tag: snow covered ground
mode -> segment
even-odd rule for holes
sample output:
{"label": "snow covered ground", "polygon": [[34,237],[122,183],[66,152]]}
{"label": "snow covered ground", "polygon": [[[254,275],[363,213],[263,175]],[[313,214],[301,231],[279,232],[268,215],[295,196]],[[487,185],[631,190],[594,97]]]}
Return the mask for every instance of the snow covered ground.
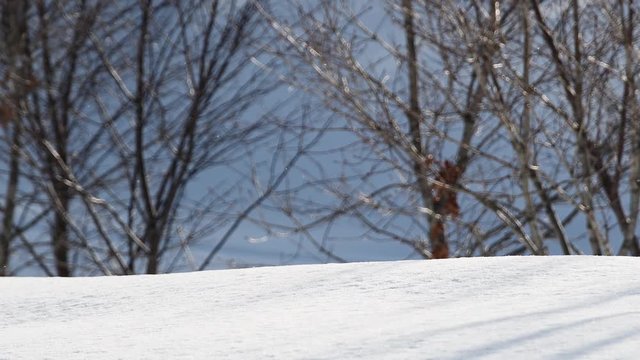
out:
{"label": "snow covered ground", "polygon": [[0,359],[191,359],[348,359],[352,358],[383,359],[556,358],[637,359],[640,355],[640,259],[601,257],[512,257],[508,258],[474,258],[443,260],[289,266],[150,276],[83,278],[0,278]]}

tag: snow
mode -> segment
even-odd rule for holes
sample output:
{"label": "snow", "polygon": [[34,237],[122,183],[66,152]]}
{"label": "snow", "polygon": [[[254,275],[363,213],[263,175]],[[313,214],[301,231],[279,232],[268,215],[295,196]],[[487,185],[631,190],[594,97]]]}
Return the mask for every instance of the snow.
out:
{"label": "snow", "polygon": [[635,358],[640,352],[640,259],[625,257],[510,257],[506,258],[470,258],[443,260],[288,266],[147,276],[83,278],[0,278],[0,359],[342,359],[363,358],[367,359],[570,358],[592,359]]}

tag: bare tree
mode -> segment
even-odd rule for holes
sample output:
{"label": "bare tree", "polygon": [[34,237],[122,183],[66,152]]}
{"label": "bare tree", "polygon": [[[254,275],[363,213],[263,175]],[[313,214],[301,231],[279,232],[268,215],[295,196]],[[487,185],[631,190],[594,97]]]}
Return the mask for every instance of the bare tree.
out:
{"label": "bare tree", "polygon": [[[275,222],[270,226],[301,233],[347,218],[359,222],[366,238],[394,240],[412,247],[419,254],[428,258],[469,255],[580,253],[586,250],[581,239],[586,234],[591,254],[613,254],[612,243],[620,245],[619,253],[638,255],[637,225],[638,211],[638,136],[635,47],[637,11],[634,1],[552,2],[421,0],[387,1],[385,8],[324,0],[312,4],[290,1],[285,8],[260,11],[283,41],[270,49],[289,70],[281,74],[291,85],[315,96],[337,119],[333,129],[349,134],[352,144],[331,154],[342,159],[339,177],[326,176],[327,168],[303,189],[291,189],[284,212],[313,215],[313,221]],[[295,199],[305,193],[328,192],[336,196],[334,204],[315,204]]]}
{"label": "bare tree", "polygon": [[[136,52],[132,59],[135,63],[134,75],[136,79],[134,90],[125,90],[125,101],[131,103],[135,125],[131,133],[132,149],[120,148],[121,157],[133,166],[126,175],[129,183],[128,220],[129,226],[141,226],[140,239],[146,247],[146,273],[156,273],[161,256],[167,249],[174,221],[180,214],[180,204],[186,187],[195,176],[207,169],[231,160],[245,144],[258,143],[264,135],[265,126],[256,121],[243,122],[239,117],[262,94],[268,91],[272,85],[263,83],[262,75],[251,71],[251,59],[257,50],[252,44],[259,28],[255,18],[253,5],[218,2],[204,2],[164,4],[147,1],[140,4]],[[133,271],[133,260],[140,249],[136,248],[129,255],[129,270]],[[155,51],[149,45],[155,42],[161,43],[161,51]],[[182,76],[181,85],[171,79],[176,76]],[[129,135],[122,134],[125,141]]]}
{"label": "bare tree", "polygon": [[[619,252],[640,255],[637,238],[635,234],[638,215],[638,199],[637,181],[638,155],[637,138],[638,128],[637,95],[634,90],[638,69],[634,64],[634,45],[637,5],[632,2],[595,2],[588,4],[571,1],[557,9],[557,13],[545,15],[539,2],[531,1],[531,7],[540,36],[540,42],[546,49],[544,55],[557,78],[546,80],[562,91],[560,96],[546,96],[545,105],[552,110],[560,126],[553,147],[568,174],[573,178],[569,183],[574,193],[569,196],[586,221],[592,254],[613,254],[612,245],[606,220],[613,214],[623,239]],[[565,144],[572,144],[573,149],[562,147],[557,140]],[[565,103],[571,111],[564,111]],[[626,198],[628,207],[623,206]]]}
{"label": "bare tree", "polygon": [[[25,63],[37,84],[29,96],[23,96],[24,108],[18,112],[26,140],[14,147],[18,152],[27,182],[21,187],[38,189],[31,201],[39,203],[40,214],[32,214],[31,220],[45,220],[50,229],[36,228],[52,235],[49,249],[35,239],[36,233],[21,232],[33,261],[37,258],[48,275],[51,260],[57,275],[155,273],[163,271],[162,258],[182,253],[189,246],[220,232],[243,204],[237,196],[252,182],[238,181],[232,167],[246,163],[246,153],[269,140],[281,124],[262,121],[271,110],[259,101],[279,84],[253,64],[261,51],[263,26],[252,2],[194,0],[187,2],[160,1],[124,2],[94,1],[40,1],[23,6],[32,18],[25,37],[29,42],[28,57]],[[210,185],[199,191],[192,190],[196,180]],[[16,237],[16,224],[7,228]],[[174,260],[163,269],[176,269]]]}

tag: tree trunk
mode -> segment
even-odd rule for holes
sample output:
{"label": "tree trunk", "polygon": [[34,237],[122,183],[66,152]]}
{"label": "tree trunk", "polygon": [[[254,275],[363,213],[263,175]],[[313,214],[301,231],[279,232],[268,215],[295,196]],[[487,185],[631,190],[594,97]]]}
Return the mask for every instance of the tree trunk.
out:
{"label": "tree trunk", "polygon": [[[422,204],[425,208],[433,210],[435,214],[426,214],[426,218],[430,229],[429,234],[429,238],[431,245],[431,258],[447,258],[449,253],[448,245],[446,240],[442,218],[434,206],[432,190],[427,178],[428,166],[428,157],[425,155],[422,142],[421,127],[421,112],[419,102],[418,70],[415,31],[413,23],[414,14],[412,4],[412,0],[403,0],[402,4],[404,15],[404,29],[406,34],[408,65],[409,97],[409,109],[407,109],[406,114],[409,124],[409,130],[412,148],[412,156],[414,163],[413,169],[417,182],[418,189],[422,200]],[[423,256],[429,256],[423,252]]]}
{"label": "tree trunk", "polygon": [[27,91],[25,84],[26,74],[26,62],[22,60],[27,56],[27,21],[26,16],[29,3],[18,0],[9,0],[4,2],[1,11],[2,31],[0,38],[4,46],[0,45],[0,49],[6,57],[7,73],[5,73],[6,86],[4,90],[8,92],[4,95],[9,99],[0,99],[0,106],[6,106],[6,109],[0,109],[6,115],[6,119],[0,117],[0,126],[4,122],[8,129],[12,128],[9,158],[8,178],[6,190],[2,223],[2,230],[0,234],[0,276],[6,275],[8,271],[11,241],[14,236],[14,221],[20,170],[20,164],[19,160],[20,154],[22,131],[21,125],[18,121],[18,109],[23,97]]}
{"label": "tree trunk", "polygon": [[68,213],[70,199],[69,192],[65,184],[61,183],[60,181],[56,181],[54,186],[56,196],[58,196],[58,208],[54,216],[52,227],[52,245],[54,254],[54,258],[57,275],[63,277],[67,277],[71,276],[69,261],[69,250],[70,246],[68,238],[69,232],[68,225],[66,217]]}

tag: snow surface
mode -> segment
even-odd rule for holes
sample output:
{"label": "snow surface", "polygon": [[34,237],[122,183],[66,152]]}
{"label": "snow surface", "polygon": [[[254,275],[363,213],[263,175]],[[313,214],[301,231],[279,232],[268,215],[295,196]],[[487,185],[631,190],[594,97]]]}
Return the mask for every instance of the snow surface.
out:
{"label": "snow surface", "polygon": [[640,347],[640,259],[603,257],[511,257],[270,267],[150,276],[84,278],[0,278],[0,359],[191,359],[342,359],[358,358],[375,359],[568,358],[592,359],[639,358]]}

